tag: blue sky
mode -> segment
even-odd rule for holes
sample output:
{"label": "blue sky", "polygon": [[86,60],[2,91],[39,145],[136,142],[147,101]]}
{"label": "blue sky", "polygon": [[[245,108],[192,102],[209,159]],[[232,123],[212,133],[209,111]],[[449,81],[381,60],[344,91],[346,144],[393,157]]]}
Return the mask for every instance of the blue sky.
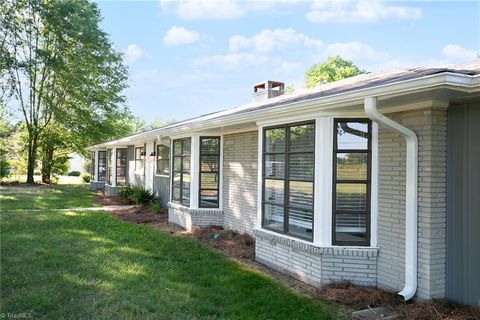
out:
{"label": "blue sky", "polygon": [[232,1],[198,1],[168,1],[98,1],[103,18],[102,26],[118,49],[124,53],[124,59],[129,68],[129,88],[126,93],[131,112],[147,121],[157,119],[184,119],[250,102],[253,83],[265,80],[276,80],[291,84],[297,89],[302,89],[304,69],[315,63],[321,62],[330,55],[341,55],[369,72],[416,66],[435,66],[469,61],[477,58],[480,46],[480,1],[401,2],[359,1]]}

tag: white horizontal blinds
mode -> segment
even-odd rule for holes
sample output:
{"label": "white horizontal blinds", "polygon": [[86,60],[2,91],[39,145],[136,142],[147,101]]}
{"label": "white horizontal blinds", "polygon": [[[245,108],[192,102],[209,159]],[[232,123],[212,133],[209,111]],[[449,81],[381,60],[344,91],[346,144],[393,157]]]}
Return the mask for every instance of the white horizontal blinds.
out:
{"label": "white horizontal blinds", "polygon": [[105,151],[98,151],[98,181],[106,181],[107,169],[107,152]]}
{"label": "white horizontal blinds", "polygon": [[177,139],[173,141],[172,181],[172,201],[186,206],[190,206],[190,165],[191,143],[191,138],[185,138],[183,139]]}
{"label": "white horizontal blinds", "polygon": [[315,150],[315,123],[292,124],[264,129],[263,167],[264,165],[263,188],[263,224],[265,228],[312,241],[313,237],[314,164]]}
{"label": "white horizontal blinds", "polygon": [[160,175],[169,175],[170,173],[170,147],[165,145],[157,145],[156,156],[157,158],[156,173]]}
{"label": "white horizontal blinds", "polygon": [[220,173],[220,137],[200,137],[200,162],[199,199],[200,201],[199,206],[202,208],[219,208],[219,195]]}
{"label": "white horizontal blinds", "polygon": [[127,149],[125,148],[117,148],[116,151],[116,185],[125,185],[126,181],[126,177],[127,157]]}
{"label": "white horizontal blinds", "polygon": [[342,245],[369,245],[370,241],[370,189],[371,145],[371,122],[367,120],[335,119],[334,167],[333,228],[333,244]]}

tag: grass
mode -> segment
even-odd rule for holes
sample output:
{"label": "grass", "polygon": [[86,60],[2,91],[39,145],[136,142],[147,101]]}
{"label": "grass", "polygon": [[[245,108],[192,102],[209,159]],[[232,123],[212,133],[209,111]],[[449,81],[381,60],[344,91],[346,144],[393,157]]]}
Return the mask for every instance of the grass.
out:
{"label": "grass", "polygon": [[[329,319],[333,317],[333,308],[325,303],[295,293],[264,275],[253,271],[211,250],[195,240],[163,233],[147,227],[128,224],[103,212],[55,211],[46,209],[40,212],[29,212],[23,209],[15,211],[2,211],[1,216],[1,312],[15,314],[27,312],[35,319],[252,319]],[[73,186],[57,186],[52,188],[73,199],[51,197],[48,189],[41,189],[48,194],[19,194],[7,191],[10,208],[25,207],[20,202],[29,200],[43,208],[50,203],[57,207],[65,207],[73,203],[86,205],[92,195]],[[35,197],[44,196],[42,201],[36,202]]]}
{"label": "grass", "polygon": [[78,207],[91,207],[98,206],[92,200],[95,194],[88,190],[87,185],[58,185],[54,186],[42,185],[27,185],[21,184],[16,186],[0,186],[0,210],[6,210],[29,209],[64,209]]}

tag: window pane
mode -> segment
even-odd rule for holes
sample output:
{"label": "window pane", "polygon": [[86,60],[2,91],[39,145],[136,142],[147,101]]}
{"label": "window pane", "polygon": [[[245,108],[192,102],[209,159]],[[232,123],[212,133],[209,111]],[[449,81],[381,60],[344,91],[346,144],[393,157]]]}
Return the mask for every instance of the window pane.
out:
{"label": "window pane", "polygon": [[336,206],[337,210],[342,211],[367,211],[367,184],[351,184],[337,183],[336,188]]}
{"label": "window pane", "polygon": [[288,233],[291,234],[310,239],[313,239],[313,215],[311,210],[294,209],[290,208],[288,212],[289,216],[289,226]]}
{"label": "window pane", "polygon": [[173,200],[176,201],[180,201],[180,188],[174,187],[173,190]]}
{"label": "window pane", "polygon": [[284,202],[284,181],[282,180],[275,180],[265,179],[265,198],[264,200],[268,202],[272,202],[278,204],[283,204]]}
{"label": "window pane", "polygon": [[264,219],[263,223],[265,227],[271,228],[276,230],[283,231],[283,224],[284,218],[283,207],[281,206],[269,204],[264,203]]}
{"label": "window pane", "polygon": [[355,241],[365,241],[367,238],[367,218],[366,214],[336,214],[336,225],[335,229],[337,241],[346,241],[350,242]]}
{"label": "window pane", "polygon": [[181,169],[181,165],[182,157],[174,157],[173,166],[173,171],[180,171]]}
{"label": "window pane", "polygon": [[201,171],[207,171],[218,172],[219,170],[219,159],[218,155],[210,155],[206,156],[201,156]]}
{"label": "window pane", "polygon": [[273,155],[265,155],[265,177],[269,177],[282,178],[284,177],[285,164],[284,163],[285,155],[283,154],[277,154]]}
{"label": "window pane", "polygon": [[163,145],[159,145],[158,147],[157,145],[157,159],[169,159],[170,156],[169,147]]}
{"label": "window pane", "polygon": [[307,125],[303,125],[290,127],[289,146],[289,151],[305,151],[309,150],[314,151],[315,131],[314,124],[309,124]]}
{"label": "window pane", "polygon": [[188,189],[183,189],[182,192],[183,192],[182,197],[182,204],[185,206],[189,206],[190,204],[190,190]]}
{"label": "window pane", "polygon": [[289,175],[290,179],[296,179],[309,180],[313,181],[314,177],[314,153],[301,153],[299,154],[293,154],[289,155]]}
{"label": "window pane", "polygon": [[174,150],[174,155],[181,155],[182,153],[182,140],[175,140],[173,144]]}
{"label": "window pane", "polygon": [[345,149],[368,150],[368,123],[352,122],[338,122],[337,125],[337,149]]}
{"label": "window pane", "polygon": [[220,153],[220,139],[218,138],[201,138],[201,140],[200,153],[205,155],[208,154],[213,154],[215,155]]}
{"label": "window pane", "polygon": [[337,153],[337,180],[367,180],[368,153]]}
{"label": "window pane", "polygon": [[190,157],[188,156],[184,157],[182,157],[183,161],[183,172],[189,172],[190,170]]}
{"label": "window pane", "polygon": [[167,159],[163,159],[158,161],[157,162],[157,172],[158,174],[169,175],[169,160]]}
{"label": "window pane", "polygon": [[183,142],[183,155],[190,155],[191,143],[190,138],[186,139],[184,139]]}
{"label": "window pane", "polygon": [[284,152],[285,150],[285,129],[283,128],[278,128],[276,129],[269,129],[265,130],[265,146],[264,150],[266,153],[279,152]]}
{"label": "window pane", "polygon": [[201,176],[201,189],[217,189],[218,187],[218,182],[219,180],[218,173],[202,173]]}
{"label": "window pane", "polygon": [[182,183],[183,188],[190,188],[190,174],[183,173],[183,185]]}
{"label": "window pane", "polygon": [[180,186],[180,181],[181,173],[175,172],[173,175],[173,185],[176,186]]}
{"label": "window pane", "polygon": [[218,199],[218,190],[202,190],[200,193],[200,203],[201,207],[218,207],[219,202]]}
{"label": "window pane", "polygon": [[308,209],[313,209],[313,182],[304,182],[290,181],[289,186],[289,204],[292,206],[299,206]]}

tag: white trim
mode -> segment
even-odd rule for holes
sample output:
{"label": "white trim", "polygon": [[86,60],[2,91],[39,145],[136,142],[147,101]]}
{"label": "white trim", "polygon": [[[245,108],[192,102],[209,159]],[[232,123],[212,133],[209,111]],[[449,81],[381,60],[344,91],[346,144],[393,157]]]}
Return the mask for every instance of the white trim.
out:
{"label": "white trim", "polygon": [[315,170],[314,219],[314,245],[329,246],[332,244],[332,173],[333,169],[332,165],[333,151],[333,117],[321,117],[316,119],[316,127]]}
{"label": "white trim", "polygon": [[198,134],[191,135],[191,143],[190,166],[190,209],[199,209],[199,168],[200,156],[199,158],[200,145],[199,140],[200,138]]}
{"label": "white trim", "polygon": [[145,155],[146,153],[145,143],[140,144],[142,145],[133,145],[133,153],[134,169],[133,171],[134,175],[139,175],[141,176],[145,174],[146,156],[147,158],[146,154],[144,160],[144,168],[143,172],[139,170],[137,170],[136,161],[136,149],[139,148],[144,148]]}
{"label": "white trim", "polygon": [[263,230],[262,227],[262,203],[263,199],[262,194],[263,183],[262,179],[263,173],[263,152],[262,154],[263,146],[263,126],[258,126],[258,147],[257,170],[257,222],[256,224],[258,228]]}
{"label": "white trim", "polygon": [[371,146],[372,144],[371,178],[371,197],[370,220],[370,246],[377,246],[378,224],[378,167],[379,163],[378,144],[378,124],[372,120],[372,139]]}
{"label": "white trim", "polygon": [[223,173],[224,165],[224,159],[223,148],[224,138],[222,134],[220,137],[220,167],[219,186],[218,194],[219,200],[219,208],[217,209],[223,210],[223,183],[224,171]]}
{"label": "white trim", "polygon": [[173,139],[170,139],[170,172],[169,191],[169,202],[167,203],[173,203]]}
{"label": "white trim", "polygon": [[98,172],[98,168],[99,166],[98,161],[99,151],[101,150],[96,149],[94,152],[95,163],[94,170],[94,175],[93,179],[94,181],[98,181],[98,176],[99,178]]}
{"label": "white trim", "polygon": [[[167,143],[163,141],[163,137],[161,138],[157,138],[157,141],[154,141],[154,151],[156,155],[154,162],[154,176],[156,177],[169,178],[171,175],[172,170],[171,165],[171,150],[170,143]],[[161,145],[168,147],[170,151],[169,166],[169,175],[162,174],[158,174],[157,171],[158,161],[157,163],[158,151],[158,146],[162,146]],[[170,141],[171,143],[171,139],[169,139]]]}
{"label": "white trim", "polygon": [[117,180],[116,182],[117,176],[117,148],[115,147],[111,149],[112,169],[111,167],[112,173],[112,182],[111,186],[114,187],[118,186],[117,185]]}

